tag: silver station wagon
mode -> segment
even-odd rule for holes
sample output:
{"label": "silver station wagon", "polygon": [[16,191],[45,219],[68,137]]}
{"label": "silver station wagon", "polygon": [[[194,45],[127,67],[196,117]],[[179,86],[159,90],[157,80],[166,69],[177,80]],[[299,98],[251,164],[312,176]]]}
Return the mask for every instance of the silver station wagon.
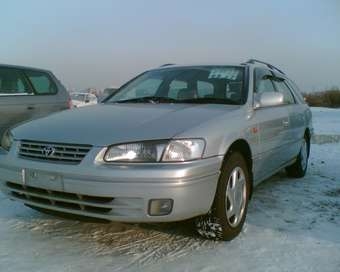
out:
{"label": "silver station wagon", "polygon": [[18,123],[45,116],[49,114],[67,109],[71,107],[71,102],[70,97],[65,88],[51,71],[28,67],[0,64],[0,138],[7,129]]}
{"label": "silver station wagon", "polygon": [[20,201],[33,208],[122,222],[168,222],[192,219],[199,234],[207,238],[226,240],[231,240],[239,234],[245,221],[249,199],[255,186],[278,171],[285,168],[289,176],[302,177],[306,174],[312,132],[311,113],[296,85],[280,70],[272,65],[256,60],[250,60],[245,63],[234,65],[204,65],[188,66],[166,65],[143,73],[122,86],[117,93],[107,98],[102,104],[58,113],[18,126],[5,134],[2,140],[0,155],[0,182],[2,191],[11,198]]}

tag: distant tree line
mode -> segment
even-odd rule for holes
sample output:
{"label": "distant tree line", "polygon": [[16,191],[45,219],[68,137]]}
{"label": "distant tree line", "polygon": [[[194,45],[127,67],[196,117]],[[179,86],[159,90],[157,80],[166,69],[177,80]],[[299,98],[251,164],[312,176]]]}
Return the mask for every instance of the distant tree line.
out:
{"label": "distant tree line", "polygon": [[338,88],[331,88],[333,89],[318,92],[308,93],[304,93],[303,95],[305,99],[309,106],[318,107],[325,107],[336,108],[340,107],[340,89]]}

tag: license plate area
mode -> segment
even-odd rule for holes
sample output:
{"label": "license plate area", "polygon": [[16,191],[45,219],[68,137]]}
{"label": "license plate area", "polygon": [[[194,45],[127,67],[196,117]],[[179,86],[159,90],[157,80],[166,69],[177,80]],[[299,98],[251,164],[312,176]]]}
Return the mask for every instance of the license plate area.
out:
{"label": "license plate area", "polygon": [[50,190],[63,191],[63,178],[61,175],[49,172],[30,170],[26,170],[25,173],[25,177],[24,181],[25,185],[33,187],[36,187]]}

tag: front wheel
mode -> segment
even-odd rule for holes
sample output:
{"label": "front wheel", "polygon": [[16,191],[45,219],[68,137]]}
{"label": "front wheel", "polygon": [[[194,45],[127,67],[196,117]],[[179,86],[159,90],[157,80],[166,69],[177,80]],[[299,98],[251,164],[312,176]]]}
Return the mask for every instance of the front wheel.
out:
{"label": "front wheel", "polygon": [[208,215],[203,216],[196,219],[196,229],[200,235],[206,238],[218,240],[231,240],[237,236],[241,232],[246,216],[250,190],[250,176],[246,161],[240,153],[236,152],[228,155],[222,167],[214,202],[211,210]]}

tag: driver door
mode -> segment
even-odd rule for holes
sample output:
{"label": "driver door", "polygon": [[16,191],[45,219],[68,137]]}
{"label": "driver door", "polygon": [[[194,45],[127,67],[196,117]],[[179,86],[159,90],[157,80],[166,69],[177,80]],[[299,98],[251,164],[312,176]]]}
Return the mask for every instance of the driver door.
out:
{"label": "driver door", "polygon": [[[255,180],[261,180],[270,176],[276,171],[279,170],[286,161],[286,143],[290,140],[288,139],[289,133],[289,111],[283,104],[278,106],[270,107],[262,107],[255,109],[255,116],[257,124],[260,141],[260,153],[258,158],[255,176]],[[276,90],[271,79],[272,75],[270,71],[262,68],[256,68],[255,70],[254,95],[255,97],[261,93],[266,92],[275,92]]]}

